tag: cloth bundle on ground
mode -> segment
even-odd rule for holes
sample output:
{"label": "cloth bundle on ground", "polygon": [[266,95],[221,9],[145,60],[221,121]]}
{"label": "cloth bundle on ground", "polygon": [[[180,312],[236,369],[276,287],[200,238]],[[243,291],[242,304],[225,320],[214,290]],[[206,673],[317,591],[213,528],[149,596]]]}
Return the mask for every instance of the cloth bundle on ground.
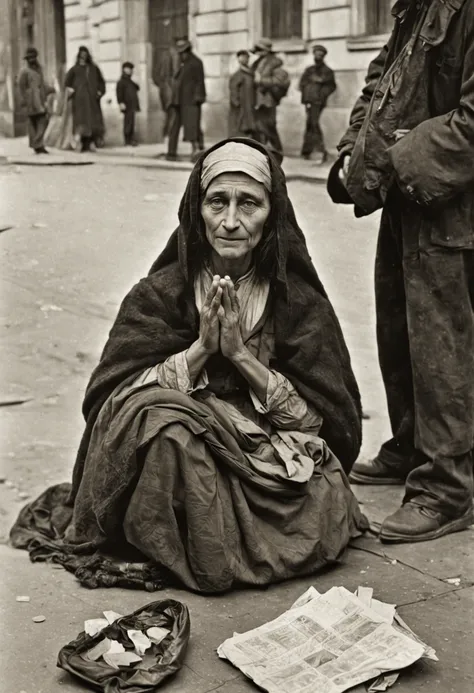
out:
{"label": "cloth bundle on ground", "polygon": [[[138,388],[128,387],[145,370],[188,348],[198,338],[199,318],[194,298],[193,277],[203,260],[199,245],[202,156],[193,170],[179,210],[179,226],[146,277],[133,288],[123,302],[98,365],[89,382],[83,406],[86,427],[78,453],[69,498],[64,501],[65,486],[25,507],[11,533],[13,545],[30,550],[33,561],[50,557],[70,568],[94,564],[102,571],[107,559],[135,552],[135,584],[143,566],[142,586],[173,580],[199,592],[220,592],[239,585],[261,585],[309,573],[339,560],[351,537],[357,536],[365,524],[346,477],[359,452],[361,441],[361,410],[359,393],[340,326],[314,267],[288,197],[284,175],[276,161],[269,155],[272,183],[269,223],[276,232],[277,256],[270,287],[275,347],[270,366],[287,378],[301,396],[323,419],[319,437],[303,435],[300,431],[285,431],[282,440],[288,441],[296,459],[309,459],[314,469],[309,478],[300,481],[282,472],[272,445],[272,437],[260,429],[246,427],[244,416],[233,420],[212,388],[197,391],[191,396],[153,384]],[[233,138],[268,154],[263,146],[250,140]],[[94,586],[94,577],[88,572],[89,586]]]}
{"label": "cloth bundle on ground", "polygon": [[[176,673],[183,664],[190,636],[190,619],[187,607],[178,601],[169,599],[163,601],[150,603],[131,614],[119,618],[96,635],[91,636],[83,632],[73,641],[61,649],[58,658],[58,666],[105,693],[143,693],[154,691],[169,677]],[[115,668],[101,659],[92,661],[83,656],[106,638],[118,642],[124,646],[126,652],[134,652],[134,645],[126,631],[140,631],[145,634],[152,627],[165,629],[169,632],[161,642],[153,642],[142,657],[142,661],[137,664]]]}

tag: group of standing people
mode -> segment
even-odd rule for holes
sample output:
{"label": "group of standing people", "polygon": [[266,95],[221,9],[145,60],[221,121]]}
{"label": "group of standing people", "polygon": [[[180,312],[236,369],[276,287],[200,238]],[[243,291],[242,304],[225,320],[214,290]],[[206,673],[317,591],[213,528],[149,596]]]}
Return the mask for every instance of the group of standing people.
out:
{"label": "group of standing people", "polygon": [[[242,136],[251,137],[264,144],[281,161],[283,157],[283,148],[277,127],[277,108],[281,100],[287,93],[290,86],[290,78],[283,66],[283,62],[272,50],[272,42],[267,39],[262,39],[255,44],[252,51],[257,57],[250,66],[250,51],[240,50],[237,54],[239,68],[230,78],[229,84],[230,100],[229,123],[229,136]],[[319,121],[328,98],[336,88],[334,73],[325,63],[326,47],[319,45],[313,46],[314,64],[304,71],[299,84],[302,102],[306,110],[306,126],[301,154],[305,158],[309,159],[315,151],[315,160],[321,164],[326,160],[327,154]]]}
{"label": "group of standing people", "polygon": [[[28,48],[25,55],[26,64],[20,73],[18,83],[20,97],[28,118],[29,139],[30,147],[38,154],[48,154],[45,143],[64,149],[70,148],[87,151],[103,145],[105,129],[100,100],[105,93],[105,81],[99,68],[94,62],[88,47],[80,46],[78,53],[76,63],[66,74],[63,93],[57,94],[55,88],[46,82],[41,65],[38,59],[38,51],[32,47]],[[56,107],[51,107],[51,100],[56,94]]]}
{"label": "group of standing people", "polygon": [[[47,153],[45,144],[61,149],[92,150],[103,145],[105,130],[101,101],[105,93],[105,82],[100,69],[94,61],[88,48],[80,46],[75,64],[65,75],[63,89],[56,90],[46,83],[36,49],[30,47],[25,55],[26,65],[19,75],[19,90],[29,121],[30,145],[37,154]],[[250,137],[263,144],[281,161],[283,157],[283,147],[277,128],[277,107],[290,88],[290,78],[280,58],[273,52],[271,40],[261,38],[250,51],[240,50],[237,54],[239,68],[230,78],[229,85],[230,97],[228,135]],[[206,98],[205,77],[203,63],[193,52],[191,42],[185,37],[175,39],[174,44],[161,58],[158,73],[154,78],[159,88],[162,107],[165,113],[164,135],[168,138],[167,160],[177,160],[179,133],[183,130],[183,140],[191,143],[191,160],[195,161],[204,149],[204,139],[201,123],[201,110]],[[313,49],[315,63],[304,71],[299,84],[302,101],[306,110],[306,126],[301,154],[305,158],[314,158],[317,163],[324,163],[327,155],[319,120],[328,98],[336,88],[334,73],[325,63],[326,48],[318,44]],[[135,125],[136,113],[140,111],[139,86],[133,79],[134,64],[126,60],[122,67],[122,74],[116,85],[116,99],[123,116],[124,145],[136,146]],[[255,60],[250,64],[251,51],[255,56]],[[50,107],[55,94],[55,106]]]}

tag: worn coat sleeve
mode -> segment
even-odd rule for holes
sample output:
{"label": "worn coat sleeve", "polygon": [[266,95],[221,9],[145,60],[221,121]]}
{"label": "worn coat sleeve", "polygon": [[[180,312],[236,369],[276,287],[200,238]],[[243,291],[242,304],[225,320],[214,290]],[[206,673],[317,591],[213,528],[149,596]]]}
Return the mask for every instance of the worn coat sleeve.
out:
{"label": "worn coat sleeve", "polygon": [[205,80],[203,62],[197,58],[197,62],[195,70],[195,77],[196,81],[194,98],[195,104],[200,105],[206,101],[206,97]]}
{"label": "worn coat sleeve", "polygon": [[229,82],[230,104],[235,107],[240,107],[240,90],[242,83],[242,79],[240,71],[238,71],[231,76]]}
{"label": "worn coat sleeve", "polygon": [[424,121],[388,150],[401,189],[408,197],[426,205],[447,202],[458,194],[463,192],[474,184],[474,29],[471,29],[466,45],[459,107],[451,112]]}
{"label": "worn coat sleeve", "polygon": [[370,63],[365,81],[365,86],[351,113],[349,127],[338,146],[338,150],[342,153],[351,152],[354,146],[359,132],[363,123],[374,92],[379,80],[383,73],[384,67],[388,52],[388,45],[386,45],[375,59]]}
{"label": "worn coat sleeve", "polygon": [[118,80],[116,87],[116,95],[117,101],[120,105],[125,103],[125,92],[122,80]]}
{"label": "worn coat sleeve", "polygon": [[104,95],[106,91],[105,81],[101,71],[98,66],[95,66],[97,71],[98,90],[100,94],[100,97]]}

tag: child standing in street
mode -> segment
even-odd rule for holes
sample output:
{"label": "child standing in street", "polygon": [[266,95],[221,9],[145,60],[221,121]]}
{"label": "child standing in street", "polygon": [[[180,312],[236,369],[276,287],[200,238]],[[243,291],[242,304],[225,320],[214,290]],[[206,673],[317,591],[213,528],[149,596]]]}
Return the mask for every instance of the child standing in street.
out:
{"label": "child standing in street", "polygon": [[125,62],[122,67],[122,74],[116,85],[116,93],[119,106],[124,118],[123,128],[124,140],[126,146],[136,146],[137,144],[135,137],[135,114],[140,111],[139,100],[138,96],[139,86],[132,78],[134,67],[133,63],[129,62]]}

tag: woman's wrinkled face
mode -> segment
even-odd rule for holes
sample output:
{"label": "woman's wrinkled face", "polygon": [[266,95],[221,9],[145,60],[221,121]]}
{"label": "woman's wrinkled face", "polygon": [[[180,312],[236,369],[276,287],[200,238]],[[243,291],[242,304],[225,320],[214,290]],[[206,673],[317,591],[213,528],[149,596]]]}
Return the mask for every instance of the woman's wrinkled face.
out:
{"label": "woman's wrinkled face", "polygon": [[270,202],[268,193],[263,184],[258,182],[246,174],[242,173],[223,173],[215,178],[209,185],[201,205],[201,212],[205,227],[206,237],[214,252],[223,260],[227,262],[233,261],[241,262],[248,257],[261,240],[265,224],[270,212]]}

